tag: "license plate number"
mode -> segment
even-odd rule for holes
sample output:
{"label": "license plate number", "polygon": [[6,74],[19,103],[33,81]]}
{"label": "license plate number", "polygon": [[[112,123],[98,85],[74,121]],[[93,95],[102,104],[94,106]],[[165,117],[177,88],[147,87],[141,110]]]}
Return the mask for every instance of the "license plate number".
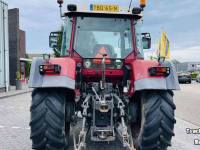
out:
{"label": "license plate number", "polygon": [[115,12],[119,12],[119,6],[113,5],[90,5],[90,10],[93,11],[104,11]]}
{"label": "license plate number", "polygon": [[183,76],[182,78],[187,78],[187,76]]}

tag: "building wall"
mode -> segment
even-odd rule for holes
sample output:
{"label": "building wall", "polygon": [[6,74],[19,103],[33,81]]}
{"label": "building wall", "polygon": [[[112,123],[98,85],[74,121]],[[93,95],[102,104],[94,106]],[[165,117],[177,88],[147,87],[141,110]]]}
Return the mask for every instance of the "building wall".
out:
{"label": "building wall", "polygon": [[190,70],[194,70],[195,68],[196,71],[200,71],[200,62],[189,62],[188,65],[188,72]]}
{"label": "building wall", "polygon": [[[27,54],[29,55],[29,59],[33,59],[35,57],[43,57],[43,54]],[[50,54],[51,57],[56,57],[52,54]]]}
{"label": "building wall", "polygon": [[9,66],[10,72],[10,85],[16,85],[15,81],[16,77],[16,72],[19,71],[20,71],[20,60],[19,43],[19,9],[10,9],[9,12],[9,17],[8,15],[9,21],[9,53],[9,62],[10,68]]}
{"label": "building wall", "polygon": [[8,34],[8,6],[5,2],[1,1],[0,2],[0,92],[5,90],[8,91],[9,87],[9,68],[8,70],[9,64],[9,51]]}
{"label": "building wall", "polygon": [[183,71],[181,72],[187,72],[188,70],[188,62],[184,62],[186,63],[180,63],[175,65],[177,72]]}
{"label": "building wall", "polygon": [[21,30],[19,30],[19,46],[20,58],[26,58],[26,41],[25,36],[26,38],[25,34],[25,31]]}
{"label": "building wall", "polygon": [[186,62],[184,63],[180,63],[177,65],[175,65],[176,68],[178,72],[182,71],[183,72],[187,72],[191,70],[193,70],[200,71],[200,62]]}

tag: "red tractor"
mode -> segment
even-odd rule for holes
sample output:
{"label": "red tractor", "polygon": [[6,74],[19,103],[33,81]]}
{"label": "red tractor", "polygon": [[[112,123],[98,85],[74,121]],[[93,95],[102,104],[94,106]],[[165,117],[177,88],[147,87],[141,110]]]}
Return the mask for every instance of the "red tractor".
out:
{"label": "red tractor", "polygon": [[[50,47],[55,48],[58,46],[58,35],[62,33],[62,45],[60,58],[50,58],[50,55],[44,53],[43,58],[37,58],[33,60],[31,68],[29,87],[35,88],[32,94],[31,117],[30,125],[31,129],[32,148],[38,150],[67,150],[70,128],[72,129],[74,145],[74,150],[79,150],[86,147],[86,137],[89,132],[91,141],[106,141],[111,142],[119,138],[125,148],[132,150],[166,150],[168,146],[171,146],[171,138],[175,135],[173,131],[176,121],[174,117],[174,110],[177,108],[173,102],[173,94],[172,90],[178,90],[179,86],[175,68],[173,64],[160,57],[158,61],[148,61],[144,60],[143,49],[149,49],[151,45],[151,38],[149,33],[141,33],[141,24],[143,16],[143,10],[145,6],[144,0],[141,0],[141,6],[135,8],[107,5],[67,5],[67,11],[60,15],[64,20],[64,32],[52,32],[50,35]],[[80,123],[80,117],[82,120],[82,127],[80,132],[76,138],[75,132],[77,123]],[[61,8],[63,0],[58,0]]]}

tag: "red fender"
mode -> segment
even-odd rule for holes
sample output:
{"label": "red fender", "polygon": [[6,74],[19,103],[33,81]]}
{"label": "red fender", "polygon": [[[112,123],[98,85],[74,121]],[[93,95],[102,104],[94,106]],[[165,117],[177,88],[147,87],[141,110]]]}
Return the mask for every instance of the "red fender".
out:
{"label": "red fender", "polygon": [[74,59],[70,58],[51,58],[49,62],[46,62],[46,64],[59,64],[61,67],[61,73],[59,74],[46,74],[43,76],[66,76],[70,78],[75,80],[76,78],[76,61]]}
{"label": "red fender", "polygon": [[131,82],[129,96],[132,97],[132,95],[133,95],[135,91],[134,82],[138,80],[140,80],[146,78],[164,78],[166,77],[162,77],[156,76],[158,77],[152,76],[150,76],[149,71],[149,67],[162,67],[162,65],[158,65],[160,64],[156,61],[149,61],[139,60],[135,60],[131,62],[130,63],[131,71],[130,80]]}

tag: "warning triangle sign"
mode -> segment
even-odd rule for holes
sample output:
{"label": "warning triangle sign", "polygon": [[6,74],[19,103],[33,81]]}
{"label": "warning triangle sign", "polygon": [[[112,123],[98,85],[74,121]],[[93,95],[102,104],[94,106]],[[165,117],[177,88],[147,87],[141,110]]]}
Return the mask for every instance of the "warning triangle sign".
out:
{"label": "warning triangle sign", "polygon": [[101,58],[104,57],[100,54],[107,54],[106,58],[109,58],[108,54],[109,56],[109,54],[105,48],[104,46],[100,46],[102,47],[98,50],[100,51],[97,51],[97,55],[96,53],[95,58]]}
{"label": "warning triangle sign", "polygon": [[[99,49],[94,57],[97,58],[103,58],[102,54],[107,54],[106,58],[109,58],[110,56],[108,52],[104,46],[101,46],[100,49]],[[94,59],[93,62],[97,64],[102,64],[102,59]],[[105,64],[110,64],[111,62],[111,60],[107,59],[105,60]]]}

